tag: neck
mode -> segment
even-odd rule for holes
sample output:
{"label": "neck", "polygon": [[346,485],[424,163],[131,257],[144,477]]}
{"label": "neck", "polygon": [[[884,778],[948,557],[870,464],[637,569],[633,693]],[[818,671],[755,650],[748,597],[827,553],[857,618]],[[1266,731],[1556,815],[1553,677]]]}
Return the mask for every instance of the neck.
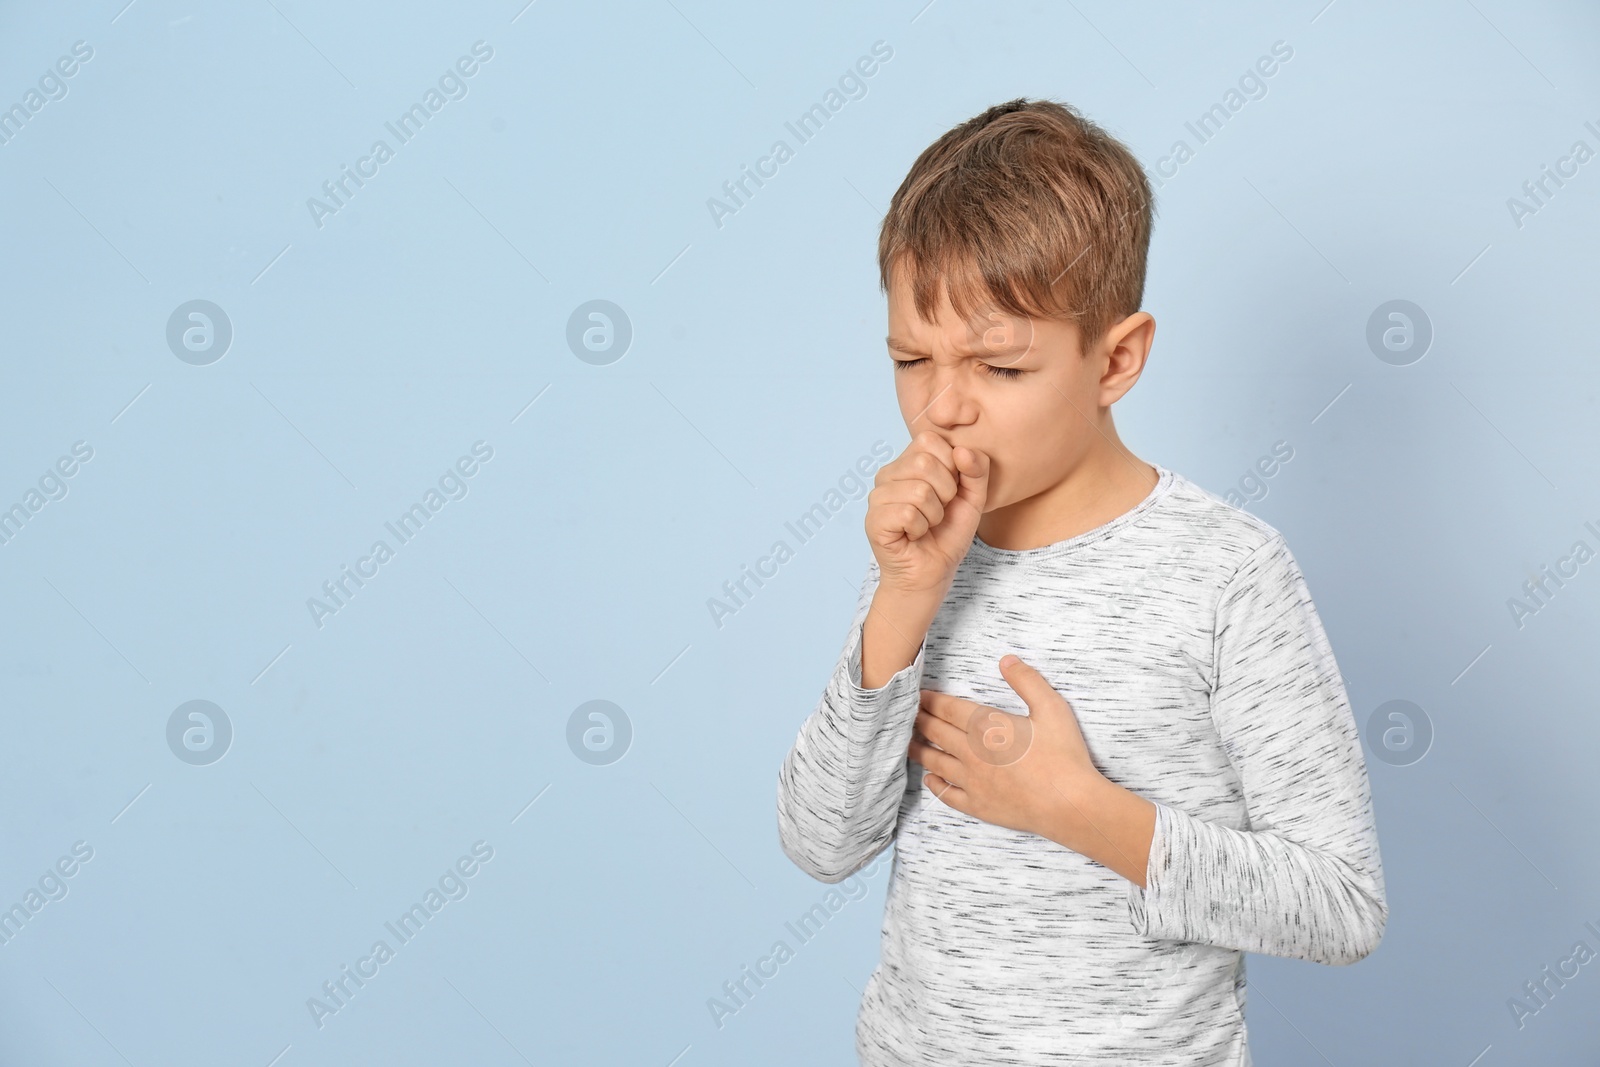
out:
{"label": "neck", "polygon": [[985,513],[980,520],[977,533],[986,544],[1005,550],[1022,551],[1059,542],[1094,529],[1131,510],[1147,496],[1158,480],[1158,472],[1149,464],[1132,455],[1111,430],[1103,438],[1096,433],[1096,446],[1082,456],[1054,485],[1034,495]]}

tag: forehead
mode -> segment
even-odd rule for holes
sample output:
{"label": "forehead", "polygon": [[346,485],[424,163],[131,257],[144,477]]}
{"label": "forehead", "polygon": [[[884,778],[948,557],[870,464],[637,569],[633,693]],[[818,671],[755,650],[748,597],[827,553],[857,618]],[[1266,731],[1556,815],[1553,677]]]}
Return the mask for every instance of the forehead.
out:
{"label": "forehead", "polygon": [[1027,351],[1034,331],[1031,319],[992,307],[979,308],[963,321],[955,311],[943,286],[935,309],[936,321],[928,322],[917,313],[908,282],[897,275],[889,300],[889,329],[886,342],[889,349],[911,355],[928,355],[933,345],[966,356],[1019,355]]}
{"label": "forehead", "polygon": [[[1003,355],[1024,355],[1030,349],[1028,328],[1024,325],[1021,329],[997,328],[980,333],[971,332],[960,340],[946,346],[958,356],[991,358]],[[887,346],[892,350],[911,356],[925,356],[930,354],[930,347],[923,335],[910,336],[891,332],[886,339]]]}

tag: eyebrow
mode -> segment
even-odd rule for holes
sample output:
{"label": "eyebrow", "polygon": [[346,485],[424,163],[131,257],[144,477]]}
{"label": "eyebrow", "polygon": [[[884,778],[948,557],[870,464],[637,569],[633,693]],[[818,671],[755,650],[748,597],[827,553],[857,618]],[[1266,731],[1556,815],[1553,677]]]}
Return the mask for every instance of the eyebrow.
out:
{"label": "eyebrow", "polygon": [[[967,348],[958,349],[958,354],[968,358],[979,358],[985,356],[995,356],[1025,353],[1027,349],[1023,346],[1013,344],[992,350]],[[932,353],[918,349],[908,341],[889,336],[885,340],[889,348],[907,355],[926,358]]]}

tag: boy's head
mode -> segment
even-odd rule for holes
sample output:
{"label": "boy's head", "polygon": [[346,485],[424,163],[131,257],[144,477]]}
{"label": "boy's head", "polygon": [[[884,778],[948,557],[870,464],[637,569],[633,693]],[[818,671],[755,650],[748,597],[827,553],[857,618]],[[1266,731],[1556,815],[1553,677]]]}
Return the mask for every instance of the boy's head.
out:
{"label": "boy's head", "polygon": [[1124,145],[1064,104],[1019,99],[991,108],[945,133],[919,156],[894,196],[879,235],[880,278],[889,303],[889,343],[901,411],[913,436],[930,428],[954,443],[986,452],[992,461],[988,511],[1027,498],[1052,486],[1094,450],[1116,445],[1108,407],[1136,381],[1153,338],[1154,320],[1141,311],[1154,200],[1142,167]]}

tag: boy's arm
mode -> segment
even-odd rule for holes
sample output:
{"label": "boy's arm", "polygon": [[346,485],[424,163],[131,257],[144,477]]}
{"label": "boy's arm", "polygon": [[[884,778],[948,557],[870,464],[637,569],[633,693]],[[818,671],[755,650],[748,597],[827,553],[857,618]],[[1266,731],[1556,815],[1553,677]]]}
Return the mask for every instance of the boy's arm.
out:
{"label": "boy's arm", "polygon": [[1129,883],[1130,919],[1135,930],[1148,937],[1196,942],[1335,965],[1353,963],[1372,952],[1382,938],[1388,911],[1372,802],[1359,734],[1335,659],[1301,572],[1281,535],[1276,534],[1246,558],[1223,591],[1217,613],[1212,717],[1230,759],[1242,781],[1250,828],[1242,832],[1158,803],[1145,888]]}
{"label": "boy's arm", "polygon": [[861,868],[886,847],[893,834],[907,779],[907,752],[918,707],[923,658],[922,642],[931,614],[918,629],[916,619],[900,621],[918,643],[914,658],[875,689],[862,688],[861,660],[864,626],[878,586],[879,570],[874,559],[864,581],[844,649],[817,706],[803,725],[779,772],[777,796],[779,840],[786,855],[805,872],[822,882],[837,883]]}

